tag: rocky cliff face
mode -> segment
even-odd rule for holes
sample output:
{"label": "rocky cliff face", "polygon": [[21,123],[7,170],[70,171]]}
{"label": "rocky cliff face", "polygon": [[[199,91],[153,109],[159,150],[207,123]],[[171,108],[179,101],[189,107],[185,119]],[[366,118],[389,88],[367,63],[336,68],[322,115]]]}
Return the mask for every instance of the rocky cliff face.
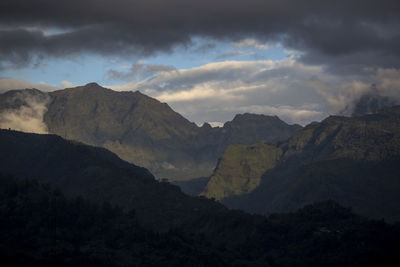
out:
{"label": "rocky cliff face", "polygon": [[44,120],[50,132],[72,140],[77,140],[91,145],[102,146],[116,153],[123,159],[141,166],[149,167],[155,175],[161,176],[176,172],[173,170],[181,170],[186,173],[191,162],[186,162],[188,145],[192,142],[197,133],[198,127],[170,109],[168,105],[146,96],[138,92],[117,92],[103,88],[94,83],[82,87],[67,89],[50,93],[52,100],[45,115]]}

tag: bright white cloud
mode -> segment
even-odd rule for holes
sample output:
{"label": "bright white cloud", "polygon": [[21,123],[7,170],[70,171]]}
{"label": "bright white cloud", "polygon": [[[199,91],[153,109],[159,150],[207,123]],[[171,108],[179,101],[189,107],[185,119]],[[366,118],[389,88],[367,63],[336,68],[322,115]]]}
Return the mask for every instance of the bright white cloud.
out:
{"label": "bright white cloud", "polygon": [[226,98],[224,99],[230,98],[234,99],[236,96],[231,95],[225,90],[219,90],[214,88],[211,84],[203,83],[205,84],[200,84],[188,90],[184,90],[176,92],[163,92],[157,95],[157,97],[160,101],[169,103],[189,101],[193,101],[211,98],[217,97],[218,98]]}
{"label": "bright white cloud", "polygon": [[18,100],[24,104],[18,109],[9,109],[3,110],[0,114],[0,128],[9,129],[26,132],[31,132],[35,133],[44,134],[48,132],[47,127],[43,120],[44,115],[47,110],[47,105],[50,99],[47,95],[35,95],[34,93],[26,92],[17,92],[11,101]]}
{"label": "bright white cloud", "polygon": [[209,122],[207,123],[211,125],[210,126],[214,128],[219,127],[223,127],[224,123],[220,122]]}
{"label": "bright white cloud", "polygon": [[75,86],[72,82],[68,81],[62,81],[61,84],[62,87],[65,88],[70,88]]}
{"label": "bright white cloud", "polygon": [[394,69],[377,69],[367,70],[363,78],[347,76],[346,78],[326,72],[323,66],[307,65],[298,62],[294,56],[280,61],[263,60],[255,61],[229,61],[209,63],[199,67],[159,73],[150,80],[110,87],[117,90],[139,90],[146,94],[168,103],[176,110],[191,120],[201,124],[205,121],[224,121],[231,120],[235,114],[247,112],[273,115],[277,115],[288,122],[306,124],[313,121],[322,119],[330,114],[337,114],[347,110],[351,110],[356,100],[371,90],[371,84],[375,83],[381,95],[388,96],[400,100],[400,70]]}
{"label": "bright white cloud", "polygon": [[[315,103],[319,103],[323,99],[306,84],[314,75],[323,75],[323,67],[315,66],[307,66],[290,59],[282,61],[261,60],[257,61],[229,61],[209,63],[199,67],[160,73],[150,80],[136,83],[130,83],[118,86],[109,86],[113,89],[122,90],[139,90],[146,94],[168,103],[176,110],[195,122],[200,123],[207,121],[224,121],[231,120],[235,114],[247,112],[277,115],[289,122],[304,123],[314,120],[322,119],[325,114],[320,110],[315,109]],[[313,109],[304,109],[304,103],[314,104]]]}

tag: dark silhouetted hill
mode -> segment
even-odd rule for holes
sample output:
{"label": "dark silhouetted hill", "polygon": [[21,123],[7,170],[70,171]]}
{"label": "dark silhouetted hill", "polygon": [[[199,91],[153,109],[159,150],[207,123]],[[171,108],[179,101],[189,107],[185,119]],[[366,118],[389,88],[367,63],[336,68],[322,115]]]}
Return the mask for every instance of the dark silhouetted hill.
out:
{"label": "dark silhouetted hill", "polygon": [[[178,266],[329,266],[395,266],[399,265],[398,244],[400,237],[400,228],[395,225],[389,225],[381,221],[370,221],[353,214],[350,209],[344,208],[331,201],[306,206],[295,213],[285,214],[276,214],[260,220],[255,216],[234,212],[221,213],[197,218],[207,224],[208,230],[213,235],[183,227],[178,228],[162,233],[143,227],[138,220],[134,210],[125,211],[106,202],[94,203],[80,197],[76,198],[66,197],[62,193],[36,181],[22,179],[0,174],[0,254],[2,266]],[[245,230],[247,234],[244,240],[239,234]],[[221,231],[226,233],[228,238],[220,238]]]}
{"label": "dark silhouetted hill", "polygon": [[53,187],[61,190],[68,196],[81,196],[96,203],[109,202],[126,210],[135,209],[139,219],[149,225],[154,225],[161,228],[169,228],[183,223],[187,214],[222,212],[226,209],[220,204],[204,199],[188,197],[180,191],[179,187],[155,180],[153,176],[148,170],[123,161],[114,154],[103,148],[94,147],[71,141],[67,141],[56,135],[46,135],[30,134],[6,130],[0,130],[0,169],[2,173],[36,179],[40,182],[49,184]]}

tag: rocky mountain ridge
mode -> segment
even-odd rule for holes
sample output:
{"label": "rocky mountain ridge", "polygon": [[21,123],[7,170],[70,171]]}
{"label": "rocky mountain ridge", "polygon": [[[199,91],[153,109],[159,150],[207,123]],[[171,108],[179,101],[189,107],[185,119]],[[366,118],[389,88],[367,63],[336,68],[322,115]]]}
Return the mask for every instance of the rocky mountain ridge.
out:
{"label": "rocky mountain ridge", "polygon": [[384,217],[391,220],[398,220],[400,212],[399,199],[400,185],[399,175],[400,151],[400,106],[384,109],[375,114],[353,117],[332,116],[319,123],[313,123],[305,127],[289,139],[276,145],[260,143],[247,147],[241,147],[233,146],[229,147],[222,157],[215,171],[202,194],[208,197],[219,199],[230,207],[243,209],[247,211],[266,214],[273,212],[284,212],[293,210],[304,204],[323,200],[332,199],[344,205],[354,207],[356,211],[368,216],[379,218]]}
{"label": "rocky mountain ridge", "polygon": [[[86,85],[47,93],[43,93],[38,90],[27,90],[11,91],[0,95],[0,114],[11,112],[18,113],[21,106],[28,106],[36,116],[34,122],[40,122],[43,115],[40,131],[56,134],[67,139],[79,141],[91,145],[104,147],[115,153],[124,160],[147,168],[158,178],[167,178],[171,180],[186,180],[199,177],[210,176],[220,156],[230,144],[243,144],[248,145],[260,141],[277,142],[288,138],[301,128],[299,125],[288,125],[275,116],[269,116],[249,114],[238,115],[230,122],[219,128],[213,128],[206,124],[200,127],[186,119],[174,111],[165,103],[160,102],[139,92],[118,92],[104,88],[95,83],[91,83]],[[35,110],[40,99],[43,106],[40,113]],[[8,128],[6,122],[3,128]]]}

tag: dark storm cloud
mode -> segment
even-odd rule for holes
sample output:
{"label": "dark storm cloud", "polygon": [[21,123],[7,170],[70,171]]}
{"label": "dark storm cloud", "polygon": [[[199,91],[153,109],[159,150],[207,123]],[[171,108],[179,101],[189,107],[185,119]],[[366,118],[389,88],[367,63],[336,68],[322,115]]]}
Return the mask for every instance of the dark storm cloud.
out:
{"label": "dark storm cloud", "polygon": [[[217,0],[115,0],[111,1],[103,0],[42,0],[38,1],[24,0],[2,0],[0,4],[0,60],[16,63],[28,63],[32,56],[68,56],[82,52],[90,52],[108,55],[123,54],[148,55],[158,51],[169,51],[176,44],[189,45],[192,36],[199,36],[234,41],[244,38],[254,38],[265,41],[280,41],[287,47],[296,49],[304,52],[304,60],[315,63],[323,63],[327,60],[334,59],[339,63],[363,64],[363,53],[371,55],[368,65],[385,65],[398,68],[400,60],[400,5],[398,0],[346,0],[327,1],[307,0],[303,1],[291,0]],[[44,32],[44,28],[63,30],[55,34]],[[389,62],[381,59],[384,57],[391,58]]]}
{"label": "dark storm cloud", "polygon": [[129,34],[129,28],[125,25],[96,25],[92,26],[87,26],[64,33],[51,35],[46,35],[40,30],[15,29],[0,30],[0,59],[20,64],[24,64],[30,61],[33,56],[43,57],[47,56],[62,57],[82,53],[82,52],[124,56],[132,54],[148,55],[156,51],[166,51],[170,50],[173,44],[187,42],[187,36],[178,36],[178,34],[155,30],[151,32],[153,33],[141,31],[134,34]]}

